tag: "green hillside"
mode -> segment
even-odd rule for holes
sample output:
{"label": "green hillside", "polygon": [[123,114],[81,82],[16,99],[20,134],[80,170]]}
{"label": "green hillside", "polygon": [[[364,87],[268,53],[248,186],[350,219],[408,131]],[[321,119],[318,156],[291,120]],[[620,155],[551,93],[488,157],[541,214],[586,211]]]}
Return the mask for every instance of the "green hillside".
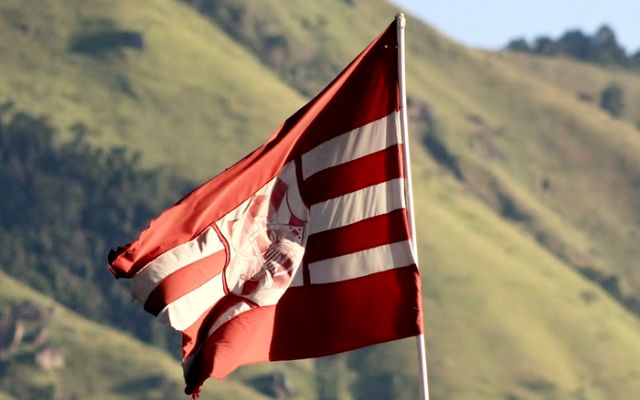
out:
{"label": "green hillside", "polygon": [[[142,5],[127,1],[97,1],[88,7],[80,0],[29,2],[10,0],[0,4],[0,101],[13,100],[19,109],[25,109],[35,114],[46,114],[62,129],[80,122],[91,127],[93,143],[109,146],[126,146],[143,152],[147,165],[164,165],[168,162],[194,178],[202,180],[235,161],[235,157],[245,151],[247,143],[256,145],[303,100],[245,50],[186,5],[170,0],[154,0]],[[123,32],[132,31],[142,34],[143,49],[121,46],[90,52],[75,52],[71,50],[75,41],[92,39],[99,34]]]}
{"label": "green hillside", "polygon": [[[459,46],[421,22],[409,19],[407,29],[407,62],[418,237],[423,277],[431,393],[433,399],[632,399],[640,396],[640,273],[638,266],[640,225],[640,130],[640,74],[523,54],[481,52]],[[252,150],[285,118],[324,85],[391,21],[397,9],[381,1],[330,1],[302,2],[205,0],[201,1],[154,0],[146,3],[98,0],[89,7],[79,0],[24,2],[13,0],[0,3],[0,101],[14,100],[17,109],[45,115],[63,132],[77,122],[87,125],[91,143],[101,147],[122,146],[141,152],[143,165],[167,167],[190,181],[203,179]],[[14,365],[29,390],[97,398],[107,393],[124,398],[157,397],[158,376],[179,394],[180,367],[165,354],[88,321],[70,323],[72,314],[56,305],[51,340],[69,355],[65,368],[49,373],[40,372],[27,355]],[[264,365],[240,369],[230,380],[205,384],[213,397],[255,398],[256,393],[242,384],[281,370],[297,390],[297,399],[414,399],[417,386],[415,344],[410,339],[320,360]],[[618,120],[598,107],[598,93],[613,81],[624,88],[626,109]],[[2,276],[0,306],[20,302],[31,291]],[[124,31],[138,34],[125,45],[103,40]],[[102,37],[103,47],[89,51],[78,45]],[[0,379],[0,392],[23,398]],[[72,377],[77,381],[75,390],[64,383]],[[139,373],[155,370],[151,377]]]}
{"label": "green hillside", "polygon": [[434,398],[445,399],[507,398],[530,399],[563,399],[580,398],[597,399],[630,398],[639,393],[640,324],[636,318],[617,304],[602,290],[584,279],[530,238],[520,229],[506,223],[489,210],[458,190],[434,177],[425,176],[416,187],[424,197],[418,208],[422,236],[420,240],[425,279],[431,361],[431,379]]}
{"label": "green hillside", "polygon": [[[572,61],[500,53],[496,54],[470,50],[454,44],[419,22],[410,21],[408,31],[408,82],[410,99],[415,109],[414,134],[419,137],[430,134],[439,139],[458,161],[467,186],[499,212],[508,201],[521,215],[513,216],[552,251],[574,266],[614,275],[620,279],[621,290],[628,296],[640,291],[640,272],[626,261],[637,258],[639,249],[630,238],[637,238],[640,219],[635,206],[639,195],[637,181],[640,159],[640,129],[635,126],[640,117],[640,74],[614,69],[605,69]],[[345,61],[376,34],[376,26],[384,26],[394,10],[383,3],[353,6],[348,2],[318,2],[286,12],[273,1],[259,2],[197,2],[219,24],[231,32],[303,93],[312,92],[326,84]],[[626,108],[623,120],[614,120],[598,106],[598,94],[613,81],[624,88]],[[271,59],[269,50],[258,35],[266,25],[270,27],[269,35],[282,38],[291,55],[282,66]],[[314,54],[331,66],[323,76],[313,62],[305,63],[306,54]],[[242,24],[229,21],[229,15],[241,15]],[[298,82],[295,73],[312,77]],[[345,18],[331,17],[333,12]]]}
{"label": "green hillside", "polygon": [[[418,21],[408,21],[408,91],[413,111],[414,135],[424,141],[426,136],[435,137],[457,162],[466,186],[505,217],[525,225],[533,236],[558,256],[596,280],[615,279],[623,303],[640,314],[640,271],[629,262],[640,255],[640,247],[635,245],[640,217],[635,206],[639,201],[640,141],[640,74],[616,69],[607,69],[573,61],[506,53],[490,53],[471,50],[455,44]],[[314,93],[327,83],[340,68],[386,24],[395,10],[382,2],[369,3],[322,1],[301,4],[286,10],[273,1],[191,1],[206,15],[245,45],[302,93]],[[598,104],[601,91],[612,82],[624,88],[625,111],[621,120],[612,119]],[[285,59],[273,58],[277,48],[286,53]],[[320,59],[324,68],[317,68]]]}
{"label": "green hillside", "polygon": [[0,400],[14,400],[15,398],[4,392],[0,391]]}
{"label": "green hillside", "polygon": [[[15,346],[2,352],[0,360],[0,398],[12,398],[85,399],[151,399],[180,398],[183,387],[180,365],[167,354],[158,349],[139,342],[110,328],[90,322],[0,272],[0,300],[2,316],[6,316],[11,309],[16,323],[26,326],[22,338]],[[216,398],[224,396],[233,396],[238,399],[267,399],[256,391],[235,380],[229,380],[209,385],[203,393],[203,398]],[[47,352],[61,354],[63,360],[62,365],[33,361]]]}
{"label": "green hillside", "polygon": [[602,90],[611,83],[616,83],[622,86],[624,104],[623,119],[637,126],[640,121],[640,109],[637,105],[640,101],[640,81],[638,77],[638,72],[615,68],[606,69],[585,63],[579,63],[563,58],[533,57],[511,52],[504,52],[501,57],[506,61],[549,83],[569,92],[573,92],[575,96],[586,102],[591,102],[597,105]]}

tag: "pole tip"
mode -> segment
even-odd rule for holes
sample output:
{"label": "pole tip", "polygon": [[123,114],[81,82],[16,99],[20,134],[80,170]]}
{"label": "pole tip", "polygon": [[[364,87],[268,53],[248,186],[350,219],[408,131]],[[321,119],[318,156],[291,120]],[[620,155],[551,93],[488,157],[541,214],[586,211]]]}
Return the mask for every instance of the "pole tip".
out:
{"label": "pole tip", "polygon": [[406,21],[404,13],[400,12],[401,13],[396,14],[395,19],[400,27],[404,29]]}

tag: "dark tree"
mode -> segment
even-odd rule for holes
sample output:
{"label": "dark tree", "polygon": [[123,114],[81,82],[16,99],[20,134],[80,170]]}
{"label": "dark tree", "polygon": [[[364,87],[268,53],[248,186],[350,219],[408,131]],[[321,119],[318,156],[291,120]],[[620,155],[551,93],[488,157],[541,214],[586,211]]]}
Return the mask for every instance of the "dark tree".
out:
{"label": "dark tree", "polygon": [[572,30],[567,32],[557,41],[557,47],[558,53],[574,58],[586,61],[591,61],[593,56],[593,52],[591,39],[580,30]]}
{"label": "dark tree", "polygon": [[111,247],[131,240],[149,220],[186,191],[187,184],[160,170],[147,170],[140,168],[137,156],[122,148],[105,150],[92,148],[85,139],[87,128],[79,124],[74,126],[75,139],[62,144],[56,139],[57,132],[46,119],[15,111],[9,106],[0,104],[0,216],[0,268],[33,287],[50,295],[67,306],[92,319],[110,323],[135,334],[141,339],[159,344],[166,342],[169,332],[158,324],[152,324],[152,318],[145,318],[139,308],[131,305],[131,297],[124,285],[116,283],[105,267],[107,253]]}
{"label": "dark tree", "polygon": [[531,52],[532,50],[527,41],[523,38],[518,38],[513,40],[508,43],[506,48],[509,50],[514,51],[527,52]]}
{"label": "dark tree", "polygon": [[600,98],[600,104],[601,108],[605,110],[615,117],[620,117],[624,109],[624,99],[623,101],[624,94],[623,90],[618,84],[612,83],[605,88],[602,92]]}
{"label": "dark tree", "polygon": [[640,48],[638,51],[631,56],[630,56],[629,60],[629,64],[632,69],[640,70]]}
{"label": "dark tree", "polygon": [[561,37],[556,40],[547,36],[539,36],[531,45],[525,40],[521,38],[514,39],[507,44],[506,49],[550,56],[564,56],[587,62],[608,66],[613,65],[627,68],[640,69],[640,50],[632,56],[627,56],[626,50],[618,42],[615,33],[609,26],[603,25],[592,35],[588,35],[577,29],[566,31]]}
{"label": "dark tree", "polygon": [[602,25],[597,31],[592,40],[595,51],[594,60],[597,63],[608,65],[619,65],[623,66],[627,64],[627,58],[625,50],[618,43],[614,31],[606,25]]}
{"label": "dark tree", "polygon": [[119,50],[125,48],[131,48],[141,50],[145,49],[145,42],[143,34],[136,31],[110,30],[77,36],[72,38],[69,47],[72,52],[83,53],[89,55],[102,53]]}
{"label": "dark tree", "polygon": [[535,53],[539,54],[548,55],[552,55],[556,54],[556,50],[557,46],[556,42],[550,38],[545,36],[540,37],[536,38],[534,47],[533,48]]}

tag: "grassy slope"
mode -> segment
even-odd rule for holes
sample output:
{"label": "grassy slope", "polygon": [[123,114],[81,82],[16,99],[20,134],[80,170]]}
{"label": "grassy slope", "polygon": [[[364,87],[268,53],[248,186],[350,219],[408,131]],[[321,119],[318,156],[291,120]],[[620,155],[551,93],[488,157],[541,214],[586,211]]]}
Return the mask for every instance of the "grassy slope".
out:
{"label": "grassy slope", "polygon": [[505,52],[499,55],[504,60],[546,81],[573,93],[578,97],[583,97],[583,100],[598,105],[601,92],[610,84],[615,83],[620,84],[624,92],[623,99],[625,105],[622,117],[634,125],[640,123],[640,107],[636,106],[640,103],[640,81],[638,77],[638,73],[612,67],[607,69],[596,65],[585,63],[579,63],[563,57],[532,57],[525,54],[513,52]]}
{"label": "grassy slope", "polygon": [[[65,308],[0,272],[0,305],[19,304],[27,301],[40,307],[54,310],[48,329],[49,337],[47,345],[62,350],[66,358],[65,368],[51,371],[41,370],[30,362],[34,348],[30,346],[21,346],[9,362],[10,367],[4,374],[3,380],[8,378],[9,382],[2,383],[6,392],[16,391],[19,398],[32,398],[26,391],[25,387],[49,394],[51,398],[73,398],[96,399],[154,398],[181,397],[183,385],[180,365],[164,352],[139,342],[135,339],[107,327],[93,323]],[[207,385],[202,398],[218,398],[222,396],[233,396],[238,399],[261,399],[261,395],[236,380],[228,380]]]}
{"label": "grassy slope", "polygon": [[[154,0],[141,5],[127,1],[98,1],[87,7],[79,0],[37,2],[26,6],[20,0],[9,0],[0,6],[0,100],[11,100],[34,113],[46,113],[59,126],[65,128],[79,121],[91,127],[94,143],[105,145],[126,145],[143,152],[146,164],[168,164],[197,179],[204,178],[235,161],[235,157],[249,145],[257,145],[266,133],[273,129],[301,102],[301,98],[247,52],[185,5],[172,0]],[[132,29],[143,33],[146,47],[143,51],[127,49],[119,53],[94,57],[68,52],[71,37],[98,31],[100,26],[110,24],[119,29]]]}
{"label": "grassy slope", "polygon": [[[533,234],[549,249],[579,265],[593,265],[618,274],[627,286],[638,289],[637,270],[631,266],[638,250],[632,239],[638,230],[637,188],[630,185],[640,170],[640,136],[629,123],[613,120],[596,107],[578,100],[574,90],[537,77],[518,65],[504,62],[502,56],[467,50],[442,41],[438,44],[415,43],[414,53],[421,68],[414,71],[414,96],[431,103],[442,135],[452,150],[461,160],[466,177],[464,185],[494,207],[495,186],[507,194],[532,218],[523,224],[527,231],[508,226],[465,200],[456,202],[454,196],[433,202],[433,209],[441,208],[442,216],[424,206],[425,229],[422,237],[441,238],[425,251],[431,273],[452,274],[451,281],[441,276],[433,285],[443,296],[432,309],[432,329],[444,320],[442,329],[431,334],[434,340],[454,334],[441,353],[446,378],[450,398],[465,398],[456,391],[463,371],[472,364],[470,386],[459,388],[471,399],[484,390],[484,398],[498,398],[497,387],[525,398],[565,398],[585,392],[594,398],[628,398],[640,395],[640,388],[634,383],[640,362],[637,318],[619,309],[605,294],[590,285],[526,236]],[[639,76],[624,75],[630,87],[640,82]],[[598,295],[596,304],[585,300],[593,290]],[[551,190],[541,191],[543,179],[550,179]],[[629,357],[621,364],[612,360],[621,356]],[[451,357],[462,349],[468,352],[465,356]],[[438,190],[436,185],[422,195],[426,196]],[[456,298],[462,305],[446,304]],[[416,30],[426,35],[428,31],[418,26]],[[456,203],[466,206],[456,212]],[[470,116],[481,116],[481,124]],[[441,220],[440,232],[434,231]],[[473,332],[467,326],[473,320]],[[538,61],[541,71],[545,61]]]}
{"label": "grassy slope", "polygon": [[[640,235],[640,215],[636,206],[640,200],[639,172],[640,128],[640,74],[613,69],[605,69],[564,59],[535,58],[517,54],[506,53],[495,56],[504,63],[528,74],[543,86],[553,87],[565,106],[574,108],[570,123],[578,124],[585,137],[579,140],[568,138],[560,143],[556,151],[564,155],[561,163],[550,158],[539,172],[548,174],[568,164],[571,168],[556,174],[560,180],[557,189],[543,200],[558,211],[562,211],[573,225],[578,226],[589,236],[594,254],[603,258],[603,265],[626,278],[627,291],[636,294],[640,292],[640,272],[635,261],[640,254],[640,249],[635,245]],[[611,82],[619,83],[624,89],[626,109],[622,119],[613,119],[601,111],[598,106],[599,93]],[[577,101],[580,94],[591,96],[592,101]],[[576,204],[576,208],[567,208],[566,204]],[[532,179],[530,174],[523,179]]]}
{"label": "grassy slope", "polygon": [[[432,391],[437,399],[500,398],[509,394],[523,398],[577,398],[583,391],[593,398],[629,398],[639,393],[637,364],[640,358],[638,321],[528,237],[526,232],[504,220],[471,196],[478,193],[491,205],[492,183],[496,181],[534,218],[534,228],[571,245],[574,253],[589,255],[594,245],[588,230],[564,216],[573,212],[567,195],[577,188],[563,185],[581,175],[579,190],[603,179],[598,169],[567,171],[566,164],[555,161],[569,150],[550,146],[576,142],[585,144],[570,155],[587,159],[595,155],[578,151],[604,142],[608,160],[636,147],[630,128],[575,100],[575,93],[523,73],[523,67],[502,62],[500,56],[467,50],[451,43],[427,27],[409,21],[409,95],[430,105],[446,143],[462,160],[469,190],[453,182],[425,155],[417,129],[414,144],[420,247],[424,266]],[[283,70],[280,78],[187,8],[168,1],[156,1],[142,10],[124,2],[100,2],[90,13],[105,13],[124,27],[144,30],[149,44],[145,52],[128,51],[122,56],[111,56],[105,66],[84,56],[60,56],[75,17],[50,2],[48,7],[30,9],[25,18],[40,27],[57,20],[51,35],[40,32],[43,46],[13,29],[4,19],[0,27],[13,43],[0,41],[16,63],[1,63],[0,89],[31,110],[48,113],[63,126],[79,119],[102,130],[95,140],[106,145],[126,143],[141,151],[148,162],[177,165],[189,176],[200,178],[211,163],[218,167],[246,153],[303,100],[280,82],[297,82]],[[289,32],[295,44],[305,43],[312,54],[314,42],[332,54],[326,74],[345,63],[388,23],[395,11],[389,6],[360,3],[358,10],[342,2],[298,3],[290,13],[276,3],[260,2],[252,12],[272,18],[271,25]],[[398,372],[399,366],[414,365],[413,343],[409,340],[327,360],[327,369],[341,372],[334,382],[341,399],[363,391],[361,383],[392,370],[399,378],[395,398],[414,397],[400,386],[415,387],[414,371]],[[290,366],[297,382],[309,391],[313,365],[307,362]],[[540,177],[551,175],[554,188],[563,189],[549,200],[536,189]],[[130,82],[138,98],[117,91],[118,71]],[[329,79],[321,74],[297,89],[308,93],[322,86]],[[611,127],[620,132],[618,143],[603,138]],[[210,134],[226,141],[205,145],[203,139]],[[242,117],[236,112],[241,104],[255,114]],[[311,33],[318,20],[324,25],[319,38]],[[299,14],[312,24],[298,24],[291,14]],[[238,371],[238,378],[266,367]],[[628,201],[604,196],[589,201]],[[468,116],[481,116],[481,127]],[[487,158],[487,148],[500,156]],[[245,84],[248,76],[261,83]],[[586,212],[581,202],[576,214]],[[57,17],[45,20],[45,11]],[[273,367],[290,368],[287,362]],[[606,262],[606,254],[596,255]],[[89,11],[78,9],[79,16]]]}
{"label": "grassy slope", "polygon": [[443,182],[436,177],[417,180],[420,247],[425,278],[431,381],[434,399],[496,399],[514,395],[523,398],[567,399],[583,390],[592,399],[629,398],[639,394],[640,324],[636,318],[622,309],[599,288],[587,282],[531,239],[520,229],[506,223],[485,207],[448,182]]}
{"label": "grassy slope", "polygon": [[[495,56],[489,62],[495,74],[509,78],[504,85],[485,85],[485,99],[504,99],[504,112],[499,117],[502,135],[496,142],[506,157],[498,165],[508,176],[511,184],[528,192],[527,202],[544,206],[547,214],[560,216],[564,226],[579,230],[586,240],[586,245],[577,246],[571,237],[560,238],[563,253],[578,265],[594,265],[622,276],[630,291],[637,292],[640,287],[640,278],[631,261],[637,258],[639,249],[633,243],[637,237],[640,217],[635,206],[640,198],[640,188],[637,184],[639,167],[640,135],[631,124],[611,118],[592,104],[579,101],[573,92],[537,79],[520,69],[512,68],[507,64],[497,65]],[[558,237],[557,231],[534,225],[534,229]],[[640,76],[628,76],[629,85],[640,83]],[[550,183],[550,190],[540,190],[544,179]],[[540,214],[538,225],[546,219],[545,214]],[[506,96],[494,96],[497,91]]]}
{"label": "grassy slope", "polygon": [[6,393],[2,391],[0,391],[0,400],[15,400],[15,397],[13,397]]}

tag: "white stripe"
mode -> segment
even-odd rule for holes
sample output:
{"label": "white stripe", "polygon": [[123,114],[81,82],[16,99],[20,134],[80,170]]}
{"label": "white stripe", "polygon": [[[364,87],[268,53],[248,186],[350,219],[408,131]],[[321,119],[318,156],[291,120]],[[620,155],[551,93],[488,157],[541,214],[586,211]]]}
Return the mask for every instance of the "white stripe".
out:
{"label": "white stripe", "polygon": [[177,246],[165,252],[149,263],[139,271],[136,274],[133,278],[132,287],[132,296],[143,304],[145,303],[150,293],[156,288],[160,281],[172,273],[189,265],[201,259],[209,256],[224,249],[224,245],[220,240],[216,232],[213,228],[209,227],[202,234],[190,241]]}
{"label": "white stripe", "polygon": [[392,269],[415,264],[410,245],[410,241],[402,241],[365,250],[358,252],[316,262],[309,264],[310,280],[311,284],[317,284],[337,282],[360,277]]}
{"label": "white stripe", "polygon": [[289,287],[296,287],[303,286],[304,284],[303,273],[304,275],[303,269],[301,264],[296,270],[291,280]]}
{"label": "white stripe", "polygon": [[209,330],[207,335],[210,336],[225,323],[236,317],[241,314],[248,311],[252,308],[249,304],[245,302],[240,303],[235,305],[225,312],[218,318],[216,320]]}
{"label": "white stripe", "polygon": [[163,322],[180,331],[184,330],[194,324],[203,313],[221,299],[225,295],[222,278],[223,274],[218,274],[206,283],[183,296],[175,300],[168,305],[159,313],[158,318]]}
{"label": "white stripe", "polygon": [[397,178],[343,195],[311,206],[310,211],[310,234],[336,228],[354,223],[358,221],[387,213],[405,207],[403,178]]}
{"label": "white stripe", "polygon": [[375,152],[383,150],[395,144],[401,143],[399,113],[393,112],[387,116],[326,141],[302,155],[302,166],[303,180],[317,172],[332,166],[339,165]]}

